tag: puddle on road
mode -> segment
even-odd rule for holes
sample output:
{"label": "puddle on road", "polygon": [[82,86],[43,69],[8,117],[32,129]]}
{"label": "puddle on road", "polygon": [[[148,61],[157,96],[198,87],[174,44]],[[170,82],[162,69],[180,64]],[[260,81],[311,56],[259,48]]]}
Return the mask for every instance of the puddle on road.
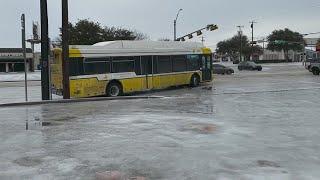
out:
{"label": "puddle on road", "polygon": [[134,176],[128,175],[118,171],[108,171],[104,172],[97,172],[96,175],[96,180],[146,180],[148,179],[144,176]]}
{"label": "puddle on road", "polygon": [[20,158],[13,161],[15,163],[21,166],[29,167],[36,166],[42,163],[43,162],[40,158],[34,157],[22,157],[24,158]]}
{"label": "puddle on road", "polygon": [[202,123],[191,123],[193,124],[189,124],[184,126],[179,130],[184,131],[189,131],[194,132],[200,134],[211,134],[215,132],[216,132],[217,128],[218,127],[214,124]]}
{"label": "puddle on road", "polygon": [[72,116],[61,116],[63,117],[58,117],[54,118],[48,117],[49,118],[45,117],[44,119],[46,119],[46,121],[55,121],[59,122],[70,121],[75,119],[78,117]]}
{"label": "puddle on road", "polygon": [[258,160],[257,163],[258,166],[261,167],[270,167],[279,168],[282,167],[275,162],[264,160]]}
{"label": "puddle on road", "polygon": [[26,130],[36,129],[40,127],[58,126],[64,124],[62,123],[67,122],[76,119],[76,117],[70,116],[64,116],[66,117],[49,118],[44,118],[34,117],[34,119],[30,121],[31,120],[27,120],[26,123]]}

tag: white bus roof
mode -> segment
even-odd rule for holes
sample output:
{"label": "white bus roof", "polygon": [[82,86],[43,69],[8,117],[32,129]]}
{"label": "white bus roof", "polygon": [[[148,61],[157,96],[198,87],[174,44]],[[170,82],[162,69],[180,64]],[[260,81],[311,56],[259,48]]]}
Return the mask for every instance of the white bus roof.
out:
{"label": "white bus roof", "polygon": [[203,48],[205,48],[201,43],[193,42],[166,41],[133,41],[124,40],[120,41],[114,41],[102,42],[92,45],[71,45],[70,48],[73,49],[78,49],[84,57],[92,56],[95,54],[100,54],[99,56],[103,54],[108,54],[113,56],[118,55],[122,56],[125,55],[133,55],[146,54],[144,55],[161,54],[191,54],[202,53]]}

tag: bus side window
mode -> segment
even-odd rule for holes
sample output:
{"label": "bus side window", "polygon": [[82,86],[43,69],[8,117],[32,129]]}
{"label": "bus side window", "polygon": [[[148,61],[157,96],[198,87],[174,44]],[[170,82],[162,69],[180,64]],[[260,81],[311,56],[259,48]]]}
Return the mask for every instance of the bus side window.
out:
{"label": "bus side window", "polygon": [[136,75],[142,75],[142,72],[141,63],[142,65],[141,61],[141,57],[140,56],[136,56],[134,57],[135,65],[135,71]]}
{"label": "bus side window", "polygon": [[152,56],[142,56],[141,59],[141,65],[142,75],[151,74],[152,74]]}
{"label": "bus side window", "polygon": [[158,62],[157,60],[158,64],[157,62],[158,68],[157,67],[158,73],[168,73],[172,72],[172,62],[170,58],[170,56],[158,56]]}
{"label": "bus side window", "polygon": [[83,63],[83,59],[81,58],[70,58],[69,61],[69,70],[70,76],[75,76],[82,75],[84,74]]}
{"label": "bus side window", "polygon": [[154,72],[151,74],[158,74],[159,73],[158,70],[158,60],[159,56],[153,56],[152,59],[152,63],[151,64],[152,68],[152,72]]}
{"label": "bus side window", "polygon": [[110,71],[110,58],[89,58],[85,60],[84,67],[84,74],[88,75],[97,74],[102,74],[109,73]]}
{"label": "bus side window", "polygon": [[190,71],[199,70],[200,66],[200,56],[198,55],[187,55],[187,69]]}
{"label": "bus side window", "polygon": [[180,56],[172,56],[173,72],[180,72],[187,71],[187,66],[186,57],[182,55],[178,55]]}
{"label": "bus side window", "polygon": [[135,72],[135,61],[133,57],[114,57],[112,63],[112,72],[115,73],[131,72]]}

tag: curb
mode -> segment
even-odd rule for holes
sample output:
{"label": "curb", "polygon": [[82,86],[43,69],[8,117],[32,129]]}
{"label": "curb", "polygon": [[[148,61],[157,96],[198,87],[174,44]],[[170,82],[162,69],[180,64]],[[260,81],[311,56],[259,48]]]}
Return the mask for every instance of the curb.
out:
{"label": "curb", "polygon": [[70,99],[64,100],[66,99],[60,100],[42,101],[27,102],[15,103],[0,104],[0,108],[10,107],[29,106],[41,105],[52,104],[65,104],[69,103],[88,102],[106,101],[117,100],[125,100],[144,99],[154,99],[163,98],[163,96],[123,96],[121,97],[106,97],[86,98],[74,99]]}

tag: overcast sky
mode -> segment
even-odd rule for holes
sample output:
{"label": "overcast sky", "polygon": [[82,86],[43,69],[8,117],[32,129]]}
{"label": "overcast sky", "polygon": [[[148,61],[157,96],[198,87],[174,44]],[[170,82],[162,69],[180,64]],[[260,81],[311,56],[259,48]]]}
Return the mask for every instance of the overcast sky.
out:
{"label": "overcast sky", "polygon": [[[258,22],[255,26],[255,37],[260,38],[264,37],[271,33],[274,29],[279,29],[287,27],[291,29],[303,33],[320,32],[320,0],[210,0],[198,0],[194,1],[188,0],[69,0],[69,17],[71,22],[75,22],[79,19],[88,19],[99,22],[103,25],[110,26],[116,26],[133,29],[146,33],[152,40],[156,40],[160,38],[173,38],[173,21],[179,8],[183,9],[178,20],[178,36],[188,33],[209,24],[216,24],[220,27],[218,31],[204,33],[206,45],[214,48],[216,43],[232,36],[237,32],[237,25],[244,25],[244,33],[249,36],[251,31],[249,21],[254,20]],[[40,11],[39,4],[40,0],[10,0],[6,1],[2,0],[0,8],[0,47],[21,47],[20,18],[22,13],[26,13],[27,25],[27,37],[31,37],[32,21],[40,21]],[[50,38],[58,37],[59,29],[61,25],[61,0],[48,0]],[[195,37],[192,41],[200,41],[200,37]]]}

